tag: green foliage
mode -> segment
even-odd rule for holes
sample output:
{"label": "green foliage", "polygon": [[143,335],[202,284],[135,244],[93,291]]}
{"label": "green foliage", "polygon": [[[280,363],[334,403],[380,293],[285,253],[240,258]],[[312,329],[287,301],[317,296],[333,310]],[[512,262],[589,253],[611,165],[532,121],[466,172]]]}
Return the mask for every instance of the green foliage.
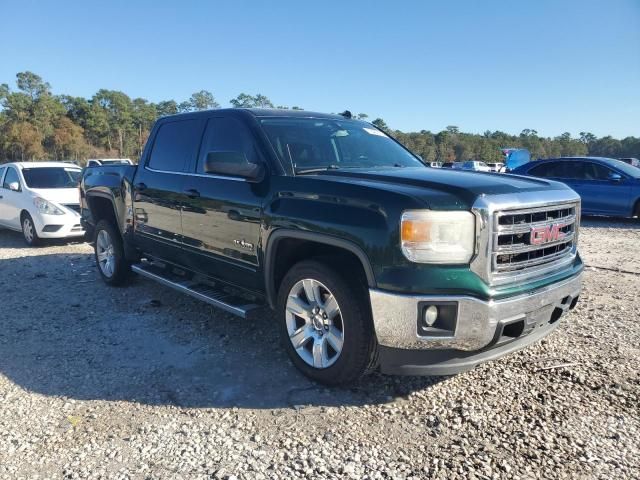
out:
{"label": "green foliage", "polygon": [[[51,92],[51,86],[39,76],[31,72],[21,72],[16,75],[16,90],[12,90],[7,84],[0,84],[0,162],[7,160],[71,159],[82,161],[91,156],[136,157],[140,155],[153,124],[158,117],[184,112],[220,108],[213,94],[205,90],[193,93],[189,99],[179,103],[172,99],[153,103],[141,98],[132,99],[123,92],[101,89],[89,99],[64,95],[55,96]],[[529,148],[533,159],[564,155],[591,155],[613,157],[640,157],[640,137],[629,137],[619,140],[608,136],[599,138],[588,132],[580,132],[577,139],[567,132],[554,138],[540,137],[535,129],[525,129],[518,135],[510,135],[504,132],[487,130],[481,135],[461,132],[457,126],[447,126],[445,130],[435,133],[424,130],[417,132],[403,132],[390,128],[382,118],[376,118],[370,123],[390,134],[426,161],[462,161],[471,159],[493,162],[502,161],[500,147]],[[263,94],[250,95],[242,93],[229,102],[233,107],[256,108],[273,108],[273,103]],[[368,118],[368,114],[360,113],[356,117],[363,120]],[[303,110],[298,106],[292,106],[290,110]]]}
{"label": "green foliage", "polygon": [[257,94],[254,96],[245,93],[241,93],[235,98],[230,100],[231,105],[236,108],[274,108],[273,103],[265,96],[261,94]]}
{"label": "green foliage", "polygon": [[382,118],[375,118],[371,123],[378,128],[383,131],[388,132],[389,128],[385,122]]}

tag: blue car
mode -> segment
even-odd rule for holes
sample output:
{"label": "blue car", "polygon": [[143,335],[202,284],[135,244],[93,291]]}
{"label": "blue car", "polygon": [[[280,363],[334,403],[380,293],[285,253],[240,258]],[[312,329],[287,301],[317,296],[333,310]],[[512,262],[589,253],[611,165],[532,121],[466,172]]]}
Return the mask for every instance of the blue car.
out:
{"label": "blue car", "polygon": [[561,157],[563,158],[545,159],[527,163],[516,168],[511,173],[545,178],[562,182],[569,186],[579,194],[582,200],[582,213],[589,215],[603,215],[629,217],[634,216],[640,216],[640,169],[615,159],[599,157]]}

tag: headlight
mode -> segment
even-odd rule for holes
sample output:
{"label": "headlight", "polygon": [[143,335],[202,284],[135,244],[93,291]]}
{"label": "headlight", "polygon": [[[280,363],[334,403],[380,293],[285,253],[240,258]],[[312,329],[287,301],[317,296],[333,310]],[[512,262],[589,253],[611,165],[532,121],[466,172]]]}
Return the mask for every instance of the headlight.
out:
{"label": "headlight", "polygon": [[414,262],[444,264],[453,264],[468,263],[474,254],[475,236],[475,217],[471,212],[463,211],[448,211],[410,210],[403,213],[401,223],[401,245],[402,251],[406,258]]}
{"label": "headlight", "polygon": [[40,197],[35,197],[33,201],[39,213],[51,215],[63,215],[64,213],[63,211],[50,202]]}

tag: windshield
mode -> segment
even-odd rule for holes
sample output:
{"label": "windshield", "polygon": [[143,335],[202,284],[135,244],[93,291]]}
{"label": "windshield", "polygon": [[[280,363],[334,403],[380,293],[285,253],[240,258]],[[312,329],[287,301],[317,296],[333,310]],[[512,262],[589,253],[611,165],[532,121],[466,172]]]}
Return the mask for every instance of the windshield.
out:
{"label": "windshield", "polygon": [[26,183],[28,187],[38,189],[73,188],[77,188],[81,170],[76,168],[56,167],[40,167],[38,168],[23,168],[22,172]]}
{"label": "windshield", "polygon": [[385,134],[368,123],[350,120],[295,118],[270,118],[260,121],[272,145],[282,162],[291,164],[296,173],[318,169],[401,167],[425,167],[416,157]]}
{"label": "windshield", "polygon": [[636,178],[640,178],[640,170],[639,168],[619,160],[612,160],[611,165],[612,166],[631,177]]}

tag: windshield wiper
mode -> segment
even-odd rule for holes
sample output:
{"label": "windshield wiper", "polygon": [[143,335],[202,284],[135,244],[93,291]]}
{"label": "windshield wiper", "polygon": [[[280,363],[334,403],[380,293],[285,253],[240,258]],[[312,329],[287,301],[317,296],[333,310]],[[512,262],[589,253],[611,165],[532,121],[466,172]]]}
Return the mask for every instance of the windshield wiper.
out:
{"label": "windshield wiper", "polygon": [[332,170],[337,170],[341,168],[340,166],[333,164],[331,164],[326,166],[297,170],[295,172],[296,175],[301,175],[320,172]]}

